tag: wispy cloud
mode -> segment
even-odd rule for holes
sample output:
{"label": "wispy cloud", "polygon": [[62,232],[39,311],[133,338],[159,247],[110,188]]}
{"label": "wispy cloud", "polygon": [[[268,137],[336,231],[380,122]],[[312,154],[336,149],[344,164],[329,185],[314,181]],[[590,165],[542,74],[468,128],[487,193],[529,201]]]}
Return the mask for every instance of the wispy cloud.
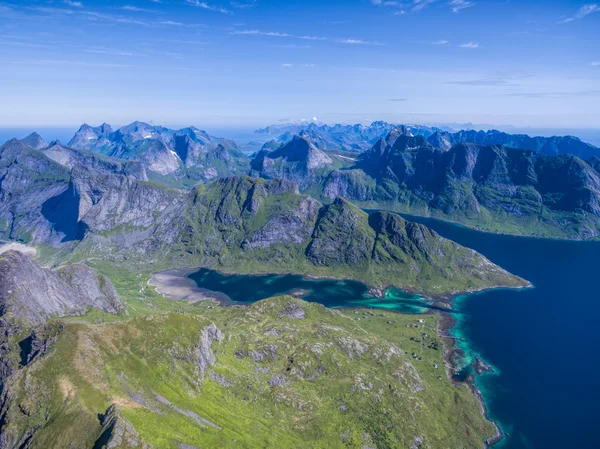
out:
{"label": "wispy cloud", "polygon": [[316,67],[316,64],[308,63],[302,64],[298,64],[284,63],[283,62],[282,67],[288,68],[293,67],[300,67],[311,68]]}
{"label": "wispy cloud", "polygon": [[471,86],[517,86],[521,84],[518,81],[534,77],[528,73],[523,75],[493,75],[477,78],[465,80],[458,80],[446,81],[445,84],[449,84]]}
{"label": "wispy cloud", "polygon": [[135,12],[154,13],[159,11],[157,11],[152,9],[142,8],[135,6],[130,5],[126,5],[120,8],[121,9],[127,11]]}
{"label": "wispy cloud", "polygon": [[385,45],[384,43],[351,38],[343,39],[338,39],[309,35],[296,35],[284,32],[264,31],[253,29],[251,30],[236,30],[231,32],[230,34],[237,35],[250,35],[283,38],[289,38],[314,41],[326,41],[344,44],[355,45],[372,45],[381,46]]}
{"label": "wispy cloud", "polygon": [[404,102],[409,100],[406,98],[391,98],[393,99],[389,99],[386,101],[393,102]]}
{"label": "wispy cloud", "polygon": [[438,0],[407,0],[403,1],[385,0],[371,0],[371,3],[378,6],[384,6],[396,8],[397,10],[393,15],[404,15],[408,11],[412,12],[416,12],[420,11],[424,9],[429,5],[437,1]]}
{"label": "wispy cloud", "polygon": [[475,49],[480,47],[480,44],[476,42],[467,42],[469,43],[460,44],[459,47],[462,48]]}
{"label": "wispy cloud", "polygon": [[367,45],[384,46],[385,44],[375,41],[367,41],[358,39],[354,39],[350,38],[351,39],[343,39],[335,41],[343,44],[358,45]]}
{"label": "wispy cloud", "polygon": [[439,40],[430,42],[432,45],[448,45],[449,43],[449,41],[445,40]]}
{"label": "wispy cloud", "polygon": [[83,7],[83,3],[78,1],[68,0],[63,0],[63,3],[67,5],[72,7],[81,8]]}
{"label": "wispy cloud", "polygon": [[595,67],[599,67],[600,65],[600,61],[593,61],[595,62],[591,62],[590,65],[590,66]]}
{"label": "wispy cloud", "polygon": [[521,97],[539,99],[558,99],[574,97],[600,96],[600,90],[586,90],[582,91],[558,92],[520,92],[504,94],[505,96],[516,97]]}
{"label": "wispy cloud", "polygon": [[256,6],[257,2],[257,0],[240,0],[238,1],[231,1],[230,3],[232,7],[240,9],[247,9]]}
{"label": "wispy cloud", "polygon": [[274,48],[291,49],[306,49],[313,48],[309,45],[305,45],[289,44],[280,44],[276,45],[270,45],[268,46]]}
{"label": "wispy cloud", "polygon": [[127,51],[117,50],[119,49],[113,49],[102,47],[93,47],[91,48],[87,48],[83,50],[84,52],[93,53],[113,55],[122,56],[131,56],[140,55],[140,54]]}
{"label": "wispy cloud", "polygon": [[585,4],[577,11],[575,15],[563,19],[558,21],[557,23],[560,24],[568,23],[574,21],[574,20],[583,18],[593,13],[600,11],[600,6],[597,4]]}
{"label": "wispy cloud", "polygon": [[467,0],[450,0],[449,4],[453,12],[457,13],[464,9],[469,8],[475,6],[475,3]]}
{"label": "wispy cloud", "polygon": [[225,14],[229,14],[232,12],[231,11],[225,8],[213,5],[206,2],[201,1],[197,0],[186,0],[186,4],[187,3],[193,6],[201,8],[206,10],[218,12]]}

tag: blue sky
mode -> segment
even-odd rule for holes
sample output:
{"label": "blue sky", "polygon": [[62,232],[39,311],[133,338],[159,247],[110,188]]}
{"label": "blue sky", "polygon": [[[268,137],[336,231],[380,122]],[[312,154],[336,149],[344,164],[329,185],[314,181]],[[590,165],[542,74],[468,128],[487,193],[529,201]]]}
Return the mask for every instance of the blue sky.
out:
{"label": "blue sky", "polygon": [[0,0],[0,126],[72,126],[83,122],[123,124],[137,119],[166,125],[229,126],[259,126],[287,119],[317,119],[329,122],[352,122],[378,120],[425,123],[468,122],[501,125],[600,128],[600,4],[570,0],[343,0],[322,1],[236,0],[63,0]]}

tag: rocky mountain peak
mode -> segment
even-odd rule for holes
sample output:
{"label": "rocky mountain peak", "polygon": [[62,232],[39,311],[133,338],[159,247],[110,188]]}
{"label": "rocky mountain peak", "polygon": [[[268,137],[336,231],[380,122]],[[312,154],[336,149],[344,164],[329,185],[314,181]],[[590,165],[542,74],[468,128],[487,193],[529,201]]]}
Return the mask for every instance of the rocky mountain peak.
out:
{"label": "rocky mountain peak", "polygon": [[21,140],[23,143],[37,150],[43,149],[44,148],[48,146],[48,145],[44,140],[37,132],[34,132],[29,135]]}

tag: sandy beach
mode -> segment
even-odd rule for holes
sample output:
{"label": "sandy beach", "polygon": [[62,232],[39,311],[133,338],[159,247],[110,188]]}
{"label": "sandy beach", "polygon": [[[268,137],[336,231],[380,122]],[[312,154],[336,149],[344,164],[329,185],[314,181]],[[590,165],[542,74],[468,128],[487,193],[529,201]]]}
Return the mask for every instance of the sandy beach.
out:
{"label": "sandy beach", "polygon": [[148,282],[148,285],[156,288],[157,293],[169,298],[176,300],[186,301],[191,304],[201,301],[209,300],[218,301],[222,303],[230,302],[228,297],[217,292],[212,292],[198,287],[194,281],[186,276],[198,270],[193,268],[177,268],[155,273]]}

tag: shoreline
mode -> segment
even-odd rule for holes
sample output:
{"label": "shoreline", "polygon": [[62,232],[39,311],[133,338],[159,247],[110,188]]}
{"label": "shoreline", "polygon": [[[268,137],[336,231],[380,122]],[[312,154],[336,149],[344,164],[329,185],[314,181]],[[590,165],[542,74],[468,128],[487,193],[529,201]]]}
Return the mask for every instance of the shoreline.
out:
{"label": "shoreline", "polygon": [[[437,333],[443,344],[444,350],[443,358],[448,378],[454,385],[466,385],[479,402],[483,417],[495,427],[496,433],[483,442],[486,449],[490,448],[502,440],[505,436],[496,422],[489,417],[489,413],[481,392],[475,384],[474,373],[462,382],[454,377],[459,372],[454,360],[458,357],[464,356],[464,352],[460,349],[451,335],[451,331],[458,321],[451,314],[453,300],[460,296],[468,294],[477,294],[484,291],[500,289],[522,290],[535,287],[527,281],[529,285],[521,287],[503,287],[485,288],[451,294],[436,298],[431,298],[423,295],[419,292],[408,289],[399,289],[406,292],[419,294],[426,300],[441,302],[450,306],[449,311],[437,310],[429,310],[424,313],[439,313],[439,319]],[[247,305],[234,302],[227,295],[198,287],[195,281],[187,276],[203,268],[182,267],[155,272],[148,281],[148,286],[154,287],[159,294],[177,301],[184,300],[191,304],[201,301],[214,301],[223,307],[242,306]],[[396,286],[388,286],[384,288],[375,288],[364,284],[369,288],[368,292],[378,299],[385,299],[385,291]],[[342,280],[344,279],[325,276],[309,275],[300,275],[307,279],[316,280],[322,279],[333,280]],[[213,270],[223,274],[229,275],[242,274],[217,270]],[[370,308],[367,306],[358,306],[354,307],[343,307],[347,309],[353,309]],[[301,298],[305,295],[298,295],[299,291],[295,290],[290,295]],[[248,275],[266,275],[257,273]]]}
{"label": "shoreline", "polygon": [[440,317],[437,332],[443,343],[445,352],[443,358],[445,363],[447,376],[454,385],[466,385],[479,402],[484,419],[491,423],[496,430],[496,433],[483,442],[485,449],[489,449],[501,441],[505,436],[497,422],[490,418],[487,406],[481,392],[475,383],[475,374],[471,374],[463,381],[459,380],[454,377],[459,371],[455,363],[455,357],[462,357],[465,355],[463,350],[458,347],[454,337],[450,335],[452,329],[457,325],[457,321],[450,312],[443,312],[439,312]]}
{"label": "shoreline", "polygon": [[[475,294],[483,292],[503,289],[516,290],[523,290],[535,287],[528,280],[520,278],[524,281],[525,285],[517,286],[498,285],[491,287],[482,287],[435,294],[425,292],[413,287],[402,287],[388,283],[381,286],[373,286],[358,279],[338,277],[331,275],[321,275],[291,272],[256,272],[244,273],[200,266],[192,268],[191,266],[171,268],[153,273],[147,284],[156,288],[159,294],[163,294],[157,288],[166,288],[168,292],[172,289],[176,292],[174,298],[179,299],[186,299],[188,294],[196,301],[214,298],[215,292],[197,287],[194,281],[188,282],[188,275],[203,269],[211,270],[224,275],[239,275],[256,276],[277,275],[284,276],[288,275],[301,276],[307,280],[355,281],[364,284],[367,288],[370,295],[379,299],[385,299],[385,294],[390,288],[421,296],[425,301],[451,303],[456,297],[468,294]],[[177,276],[184,280],[183,285],[173,285]],[[223,300],[233,303],[232,299],[216,292]],[[188,286],[187,295],[178,289]],[[164,277],[167,283],[161,279],[155,279]],[[202,292],[206,297],[201,297]],[[152,284],[153,280],[158,284]]]}

